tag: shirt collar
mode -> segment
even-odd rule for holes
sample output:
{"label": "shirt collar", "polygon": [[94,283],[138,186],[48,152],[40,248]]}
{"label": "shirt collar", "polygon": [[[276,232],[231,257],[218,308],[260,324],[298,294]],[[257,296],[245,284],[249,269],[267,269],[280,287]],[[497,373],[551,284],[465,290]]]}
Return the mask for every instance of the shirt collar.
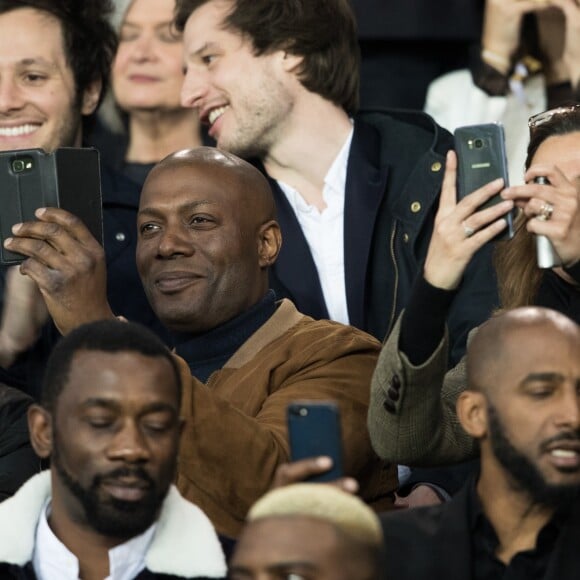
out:
{"label": "shirt collar", "polygon": [[[33,567],[38,580],[49,580],[53,578],[58,578],[62,580],[79,580],[79,565],[78,560],[56,536],[48,524],[47,517],[50,507],[50,503],[48,499],[39,518],[36,533],[36,538],[33,556]],[[131,580],[145,568],[145,556],[155,534],[156,525],[155,523],[143,533],[109,550],[109,576],[104,580]]]}
{"label": "shirt collar", "polygon": [[[324,180],[324,187],[323,196],[327,205],[329,201],[328,196],[343,199],[345,194],[348,162],[354,131],[354,120],[350,119],[352,127],[345,141],[326,174]],[[282,181],[277,180],[278,185],[294,209],[300,209],[305,212],[311,209],[305,201],[297,190]]]}
{"label": "shirt collar", "polygon": [[328,191],[343,196],[346,188],[346,183],[348,159],[354,131],[354,127],[352,127],[348,135],[346,140],[334,161],[330,167],[324,179],[325,185]]}
{"label": "shirt collar", "polygon": [[[477,492],[477,478],[472,478],[470,483],[468,499],[469,511],[469,528],[472,534],[477,533],[482,535],[487,538],[491,546],[496,547],[499,542],[494,528],[484,512],[482,503]],[[548,544],[553,545],[557,536],[567,520],[570,516],[570,509],[561,508],[554,513],[552,517],[538,533],[537,548]]]}

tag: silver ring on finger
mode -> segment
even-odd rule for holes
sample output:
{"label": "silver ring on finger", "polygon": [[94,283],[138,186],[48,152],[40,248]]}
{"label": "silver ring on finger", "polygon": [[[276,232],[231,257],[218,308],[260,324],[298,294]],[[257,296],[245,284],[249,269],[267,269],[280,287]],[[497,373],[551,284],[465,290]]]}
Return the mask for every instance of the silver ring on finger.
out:
{"label": "silver ring on finger", "polygon": [[552,216],[554,209],[553,205],[549,203],[545,202],[546,203],[543,203],[537,216],[535,217],[541,221],[548,221]]}
{"label": "silver ring on finger", "polygon": [[465,237],[465,238],[469,238],[473,236],[476,231],[475,229],[471,227],[464,223],[463,226]]}

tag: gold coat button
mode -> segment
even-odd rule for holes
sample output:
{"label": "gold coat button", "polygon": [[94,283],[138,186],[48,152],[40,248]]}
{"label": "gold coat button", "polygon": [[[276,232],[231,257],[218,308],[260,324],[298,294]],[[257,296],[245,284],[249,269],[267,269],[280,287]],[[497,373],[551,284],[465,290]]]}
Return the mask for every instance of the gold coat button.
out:
{"label": "gold coat button", "polygon": [[410,208],[413,213],[418,213],[421,209],[421,203],[416,201],[411,204]]}
{"label": "gold coat button", "polygon": [[403,237],[403,241],[406,243],[410,242],[409,241],[409,235],[406,233],[404,233]]}
{"label": "gold coat button", "polygon": [[434,162],[431,166],[431,171],[434,172],[438,172],[441,170],[442,166],[441,162]]}

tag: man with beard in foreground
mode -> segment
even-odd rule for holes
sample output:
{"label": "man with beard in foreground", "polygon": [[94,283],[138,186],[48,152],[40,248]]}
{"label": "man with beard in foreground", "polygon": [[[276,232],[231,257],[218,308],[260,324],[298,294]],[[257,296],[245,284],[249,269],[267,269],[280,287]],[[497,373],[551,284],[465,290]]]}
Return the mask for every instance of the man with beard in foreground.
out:
{"label": "man with beard in foreground", "polygon": [[46,369],[42,405],[31,405],[28,416],[31,441],[39,457],[51,458],[51,468],[27,481],[18,492],[0,505],[0,579],[76,580],[108,580],[196,578],[223,578],[226,574],[225,560],[215,530],[201,510],[181,497],[171,483],[174,475],[182,422],[180,418],[181,383],[177,366],[168,350],[150,331],[139,325],[112,320],[81,326],[61,341],[51,355]]}
{"label": "man with beard in foreground", "polygon": [[468,347],[467,362],[468,390],[462,393],[457,403],[457,414],[463,428],[480,443],[480,474],[450,502],[444,505],[383,516],[386,555],[384,577],[398,580],[431,578],[487,580],[500,578],[558,580],[578,578],[580,574],[580,555],[578,548],[580,523],[580,327],[563,315],[547,309],[528,307],[504,312],[481,326]]}

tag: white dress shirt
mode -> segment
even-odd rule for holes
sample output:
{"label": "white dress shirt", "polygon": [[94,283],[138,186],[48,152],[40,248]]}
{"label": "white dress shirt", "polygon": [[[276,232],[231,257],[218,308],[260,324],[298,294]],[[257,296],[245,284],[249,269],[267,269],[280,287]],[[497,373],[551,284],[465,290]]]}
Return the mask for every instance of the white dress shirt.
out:
{"label": "white dress shirt", "polygon": [[[47,517],[51,505],[48,503],[43,509],[37,526],[35,544],[32,561],[35,574],[39,580],[79,580],[79,564],[78,560],[55,535],[48,524]],[[145,557],[155,532],[156,524],[153,524],[142,534],[133,538],[128,541],[109,550],[109,575],[103,580],[133,580],[145,567]]]}
{"label": "white dress shirt", "polygon": [[324,299],[331,319],[349,325],[348,310],[347,306],[344,261],[344,215],[345,193],[348,160],[353,134],[352,128],[346,141],[325,176],[323,192],[323,198],[327,207],[321,212],[315,207],[307,203],[297,190],[280,181],[278,183],[293,209],[310,249],[319,277]]}

